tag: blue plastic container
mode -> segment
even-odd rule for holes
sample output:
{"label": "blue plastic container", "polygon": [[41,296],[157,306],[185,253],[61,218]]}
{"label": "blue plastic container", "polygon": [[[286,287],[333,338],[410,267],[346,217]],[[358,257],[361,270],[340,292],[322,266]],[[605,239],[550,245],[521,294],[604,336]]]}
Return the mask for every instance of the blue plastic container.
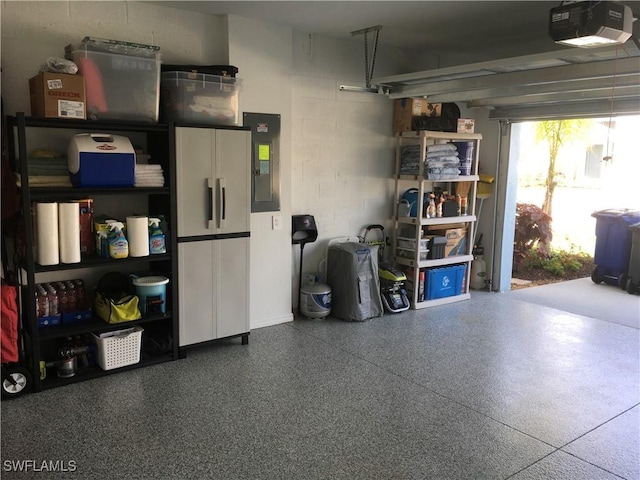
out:
{"label": "blue plastic container", "polygon": [[456,147],[458,152],[458,156],[461,160],[465,160],[472,161],[474,152],[474,142],[452,142]]}
{"label": "blue plastic container", "polygon": [[166,311],[166,285],[170,282],[168,278],[161,276],[148,276],[146,277],[139,277],[133,278],[132,282],[135,287],[136,294],[139,298],[139,308],[143,315],[149,314],[160,313],[164,314]]}
{"label": "blue plastic container", "polygon": [[596,243],[594,257],[594,267],[591,277],[594,283],[604,282],[626,288],[626,278],[630,260],[632,233],[629,227],[634,224],[640,222],[640,211],[608,209],[592,213],[592,216],[596,218]]}
{"label": "blue plastic container", "polygon": [[[419,190],[416,188],[412,188],[404,192],[402,196],[402,200],[407,200],[411,206],[409,217],[417,217],[418,213],[418,206],[419,208],[418,198]],[[428,194],[425,192],[423,196],[423,203],[428,203]]]}
{"label": "blue plastic container", "polygon": [[466,264],[460,264],[444,267],[427,269],[427,284],[426,289],[427,295],[426,299],[429,300],[459,295],[461,294],[466,272]]}
{"label": "blue plastic container", "polygon": [[474,153],[474,142],[452,142],[456,147],[458,152],[459,162],[460,175],[470,175],[471,171],[471,167],[473,159]]}

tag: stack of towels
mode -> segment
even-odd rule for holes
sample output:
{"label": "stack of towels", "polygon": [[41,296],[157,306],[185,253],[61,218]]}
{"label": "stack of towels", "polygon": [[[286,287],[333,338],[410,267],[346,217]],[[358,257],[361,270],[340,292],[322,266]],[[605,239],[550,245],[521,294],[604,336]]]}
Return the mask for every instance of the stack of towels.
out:
{"label": "stack of towels", "polygon": [[401,157],[400,174],[415,174],[419,173],[419,168],[421,160],[421,149],[420,145],[409,145],[407,146],[403,146],[401,150]]}
{"label": "stack of towels", "polygon": [[[71,187],[67,162],[67,160],[64,155],[60,153],[42,149],[36,149],[31,153],[27,159],[27,168],[30,187]],[[19,188],[21,185],[21,180],[20,175],[16,174],[16,181]]]}
{"label": "stack of towels", "polygon": [[[432,180],[444,180],[455,179],[460,175],[459,164],[460,160],[458,156],[457,148],[453,143],[428,145],[424,159],[425,164],[424,173],[425,178]],[[401,148],[401,157],[400,174],[418,174],[422,158],[420,145],[408,145]]]}
{"label": "stack of towels", "polygon": [[161,165],[153,164],[143,164],[137,163],[135,167],[134,186],[137,187],[164,187],[164,177]]}
{"label": "stack of towels", "polygon": [[454,179],[460,175],[459,164],[460,160],[458,156],[457,148],[454,144],[449,143],[445,144],[427,145],[425,176],[431,180],[441,180]]}

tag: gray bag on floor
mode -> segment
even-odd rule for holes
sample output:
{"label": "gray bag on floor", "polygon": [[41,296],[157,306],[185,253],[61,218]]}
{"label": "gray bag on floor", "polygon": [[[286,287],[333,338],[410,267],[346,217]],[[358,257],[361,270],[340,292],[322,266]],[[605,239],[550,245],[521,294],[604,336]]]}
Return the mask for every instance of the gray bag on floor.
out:
{"label": "gray bag on floor", "polygon": [[327,262],[327,281],[332,291],[331,315],[337,318],[349,321],[364,321],[371,318],[382,316],[383,311],[378,274],[378,246],[352,242],[334,244],[329,247]]}

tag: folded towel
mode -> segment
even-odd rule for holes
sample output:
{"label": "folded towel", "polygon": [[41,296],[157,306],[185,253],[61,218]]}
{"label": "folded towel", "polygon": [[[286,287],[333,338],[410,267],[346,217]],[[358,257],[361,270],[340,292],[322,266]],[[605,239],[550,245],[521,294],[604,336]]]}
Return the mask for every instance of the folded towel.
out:
{"label": "folded towel", "polygon": [[[160,173],[137,173],[133,176],[136,178],[165,178],[163,177],[165,176]],[[457,166],[458,162],[456,162]]]}
{"label": "folded towel", "polygon": [[162,171],[162,166],[158,164],[136,164],[135,168],[137,172],[138,171]]}
{"label": "folded towel", "polygon": [[426,157],[427,158],[435,158],[445,156],[458,156],[457,152],[455,152],[451,150],[441,150],[439,151],[431,152],[427,152]]}
{"label": "folded towel", "polygon": [[428,145],[427,148],[427,152],[446,151],[457,151],[457,147],[452,144],[448,143],[446,144],[440,144]]}
{"label": "folded towel", "polygon": [[[38,176],[29,176],[29,186],[37,188],[38,187],[72,187],[68,174],[64,176],[44,176],[46,175]],[[21,186],[21,179],[19,175],[15,173],[16,185],[20,188]]]}
{"label": "folded towel", "polygon": [[138,178],[136,177],[134,181],[134,186],[139,187],[164,187],[164,178],[155,179],[147,178]]}

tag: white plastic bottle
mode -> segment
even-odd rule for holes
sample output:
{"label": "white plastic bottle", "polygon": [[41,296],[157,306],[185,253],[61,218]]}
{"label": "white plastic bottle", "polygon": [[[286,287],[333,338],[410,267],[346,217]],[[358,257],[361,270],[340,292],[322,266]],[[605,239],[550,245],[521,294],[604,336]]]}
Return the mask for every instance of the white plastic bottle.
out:
{"label": "white plastic bottle", "polygon": [[129,254],[128,242],[122,231],[124,224],[120,222],[115,222],[110,225],[111,231],[108,238],[109,250],[109,256],[114,259],[127,258]]}
{"label": "white plastic bottle", "polygon": [[484,249],[479,245],[474,253],[474,259],[471,264],[470,281],[470,288],[476,290],[480,290],[486,288],[486,263],[484,259]]}

